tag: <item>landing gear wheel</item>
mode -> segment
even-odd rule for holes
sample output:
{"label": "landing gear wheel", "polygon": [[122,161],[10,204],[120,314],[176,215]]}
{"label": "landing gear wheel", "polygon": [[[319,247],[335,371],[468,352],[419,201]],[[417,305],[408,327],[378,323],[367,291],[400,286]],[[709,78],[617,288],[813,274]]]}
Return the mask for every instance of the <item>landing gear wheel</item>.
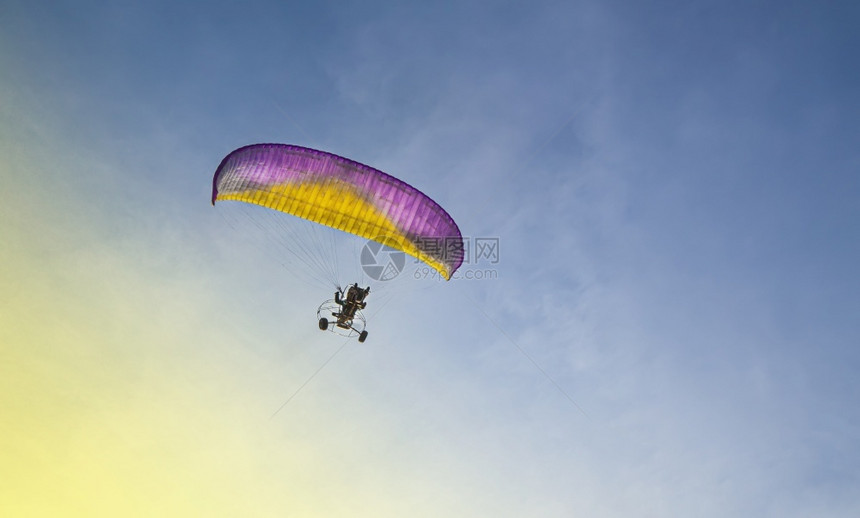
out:
{"label": "landing gear wheel", "polygon": [[367,331],[363,331],[359,334],[358,341],[358,342],[362,343],[365,342],[366,339],[368,335],[368,333]]}
{"label": "landing gear wheel", "polygon": [[342,306],[330,299],[322,303],[317,310],[316,315],[319,325],[320,330],[326,331],[327,330],[346,338],[359,336],[364,331],[366,324],[366,319],[361,310],[357,310],[351,319],[344,317],[342,313]]}

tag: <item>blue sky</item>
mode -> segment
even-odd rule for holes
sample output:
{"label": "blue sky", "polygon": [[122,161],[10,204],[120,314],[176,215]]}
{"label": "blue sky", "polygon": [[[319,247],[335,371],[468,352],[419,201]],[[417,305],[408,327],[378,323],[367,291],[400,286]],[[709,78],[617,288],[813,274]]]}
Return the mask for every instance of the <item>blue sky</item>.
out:
{"label": "blue sky", "polygon": [[[99,504],[101,483],[119,478],[112,491],[139,503],[166,490],[173,498],[137,508],[142,515],[252,512],[263,515],[472,516],[856,516],[860,460],[858,278],[860,74],[856,66],[858,8],[849,2],[549,2],[184,3],[6,2],[0,8],[0,139],[6,162],[2,167],[3,306],[9,374],[3,406],[23,417],[4,421],[6,465],[31,467],[16,490],[0,493],[0,509],[109,515],[128,511],[122,502]],[[286,142],[322,149],[372,165],[419,187],[447,208],[467,236],[500,238],[499,279],[426,284],[395,294],[370,323],[372,337],[361,348],[350,342],[273,420],[268,418],[342,343],[316,330],[312,316],[321,296],[257,250],[243,248],[209,203],[210,178],[224,154],[254,142]],[[65,478],[100,440],[138,470],[141,479],[121,477],[122,467],[103,460],[104,477],[81,489]],[[44,507],[26,491],[45,478],[78,494]],[[169,492],[156,482],[169,471],[172,483],[188,492]],[[145,459],[171,451],[160,469]],[[105,437],[73,430],[113,430]],[[285,501],[282,488],[301,494]]]}

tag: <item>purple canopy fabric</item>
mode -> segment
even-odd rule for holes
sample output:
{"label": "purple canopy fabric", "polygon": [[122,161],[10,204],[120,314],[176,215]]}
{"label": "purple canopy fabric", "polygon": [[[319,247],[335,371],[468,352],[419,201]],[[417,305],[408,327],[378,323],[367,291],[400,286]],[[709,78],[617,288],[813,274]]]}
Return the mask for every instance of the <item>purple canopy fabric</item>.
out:
{"label": "purple canopy fabric", "polygon": [[223,200],[235,200],[264,206],[370,239],[403,251],[429,264],[448,280],[461,265],[464,255],[463,240],[458,227],[452,218],[441,206],[417,189],[402,181],[369,166],[329,153],[298,146],[282,144],[255,144],[238,149],[227,155],[216,170],[213,180],[212,203]]}

